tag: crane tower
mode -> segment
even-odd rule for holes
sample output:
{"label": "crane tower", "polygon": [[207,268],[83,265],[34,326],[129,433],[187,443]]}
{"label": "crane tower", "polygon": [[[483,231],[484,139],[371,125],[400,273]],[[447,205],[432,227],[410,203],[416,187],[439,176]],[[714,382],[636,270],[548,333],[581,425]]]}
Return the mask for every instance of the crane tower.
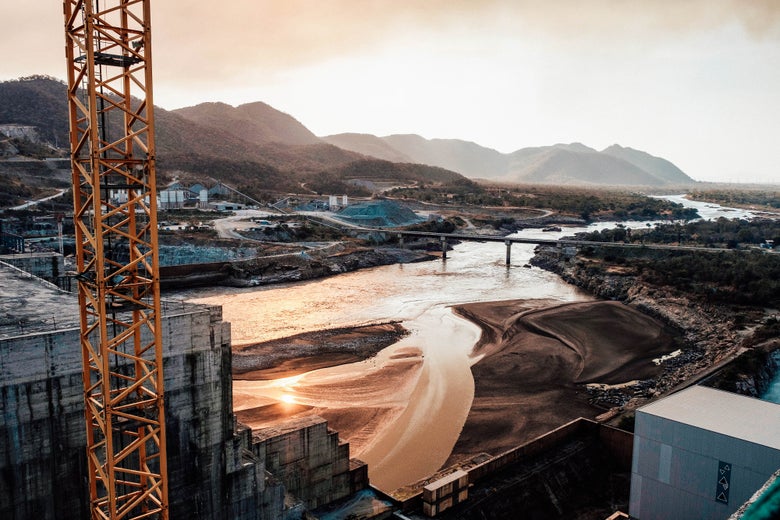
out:
{"label": "crane tower", "polygon": [[155,154],[149,0],[64,0],[71,156],[85,406],[90,501],[93,519],[168,518],[167,475],[163,390],[159,257],[157,238]]}

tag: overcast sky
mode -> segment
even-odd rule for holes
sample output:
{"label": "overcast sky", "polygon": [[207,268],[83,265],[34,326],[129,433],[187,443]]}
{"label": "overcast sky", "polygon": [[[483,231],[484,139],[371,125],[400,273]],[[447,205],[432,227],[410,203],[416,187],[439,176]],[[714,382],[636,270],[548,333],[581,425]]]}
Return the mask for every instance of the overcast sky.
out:
{"label": "overcast sky", "polygon": [[[376,134],[415,133],[428,138],[459,138],[507,153],[528,146],[580,142],[600,150],[616,142],[669,159],[698,181],[780,182],[780,0],[234,0],[219,2],[206,0],[152,0],[152,19],[155,103],[168,110],[207,101],[221,101],[234,105],[260,100],[295,117],[317,135],[351,132]],[[0,81],[38,73],[65,79],[63,7],[59,0],[0,1]]]}

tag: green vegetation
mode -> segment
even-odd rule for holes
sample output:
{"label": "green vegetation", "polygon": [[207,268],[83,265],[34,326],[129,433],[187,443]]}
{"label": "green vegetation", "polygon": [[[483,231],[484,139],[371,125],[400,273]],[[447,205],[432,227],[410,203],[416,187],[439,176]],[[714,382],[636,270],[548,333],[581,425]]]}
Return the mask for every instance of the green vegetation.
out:
{"label": "green vegetation", "polygon": [[248,160],[231,160],[209,156],[204,156],[196,154],[174,155],[169,154],[158,160],[159,169],[172,171],[181,170],[189,172],[197,178],[216,178],[233,186],[241,192],[259,201],[266,201],[277,200],[279,192],[294,192],[300,188],[299,184],[288,175],[284,174],[272,166]]}
{"label": "green vegetation", "polygon": [[739,304],[758,306],[775,306],[780,304],[780,255],[757,252],[749,252],[663,251],[644,249],[586,248],[582,254],[601,261],[590,264],[589,269],[594,275],[598,272],[620,272],[638,277],[650,285],[673,287],[679,291],[688,293],[714,303]]}
{"label": "green vegetation", "polygon": [[4,186],[0,194],[0,207],[7,207],[17,205],[27,200],[32,199],[41,191],[22,182],[18,177],[14,177],[0,173],[0,185]]}
{"label": "green vegetation", "polygon": [[42,160],[43,159],[55,157],[65,157],[66,155],[63,151],[54,149],[51,147],[46,145],[35,143],[27,139],[12,138],[9,141],[18,151],[20,155]]}
{"label": "green vegetation", "polygon": [[695,209],[685,208],[681,205],[664,199],[654,198],[637,193],[609,190],[601,190],[566,187],[526,186],[520,191],[509,192],[507,196],[513,205],[543,209],[549,209],[578,216],[586,220],[653,220],[662,219],[685,220],[699,217]]}
{"label": "green vegetation", "polygon": [[720,204],[728,206],[737,206],[762,207],[776,209],[780,209],[780,191],[772,190],[745,190],[730,189],[726,190],[708,190],[694,191],[689,194],[692,199]]}
{"label": "green vegetation", "polygon": [[7,124],[23,124],[37,127],[41,140],[64,147],[69,143],[67,85],[57,79],[42,75],[35,75],[15,80],[0,82],[0,122]]}
{"label": "green vegetation", "polygon": [[388,180],[395,182],[416,182],[422,184],[428,184],[446,186],[464,186],[476,189],[476,184],[460,174],[441,168],[427,165],[406,163],[397,163],[376,159],[367,159],[351,162],[341,167],[329,170],[345,179]]}
{"label": "green vegetation", "polygon": [[461,184],[445,186],[425,186],[397,188],[389,192],[390,196],[409,198],[439,204],[460,204],[478,206],[511,207],[521,207],[554,211],[561,215],[581,218],[587,221],[600,220],[656,220],[661,219],[684,220],[698,218],[697,211],[667,200],[649,197],[641,194],[621,191],[539,185],[516,186],[497,188],[487,188],[482,186]]}
{"label": "green vegetation", "polygon": [[[629,268],[650,284],[673,286],[680,290],[692,293],[711,301],[756,305],[772,305],[780,302],[780,255],[763,253],[758,251],[748,254],[681,251],[618,250],[610,249],[598,251],[593,249],[588,252],[593,256],[599,256],[607,263]],[[662,224],[641,232],[619,228],[580,234],[578,238],[602,242],[613,242],[677,244],[732,248],[763,243],[766,239],[777,240],[780,236],[780,222],[760,219],[752,221],[722,218],[715,221],[700,221],[684,224]]]}
{"label": "green vegetation", "polygon": [[780,319],[775,317],[771,317],[763,324],[755,330],[750,340],[750,345],[758,344],[773,338],[780,338]]}
{"label": "green vegetation", "polygon": [[741,219],[727,219],[722,217],[714,221],[700,221],[684,223],[658,224],[645,230],[630,230],[621,227],[580,234],[581,239],[602,242],[617,242],[653,244],[678,244],[699,246],[736,248],[742,246],[757,246],[771,239],[776,245],[780,245],[780,220],[760,219],[747,220]]}

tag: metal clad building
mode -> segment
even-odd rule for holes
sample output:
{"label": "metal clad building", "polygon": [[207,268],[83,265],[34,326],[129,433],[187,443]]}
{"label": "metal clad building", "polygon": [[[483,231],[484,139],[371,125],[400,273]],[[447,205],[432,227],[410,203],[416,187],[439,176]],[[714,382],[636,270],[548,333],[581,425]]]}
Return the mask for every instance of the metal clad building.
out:
{"label": "metal clad building", "polygon": [[724,519],[733,513],[759,489],[780,466],[780,405],[702,386],[694,386],[638,409],[636,415],[629,515],[640,520],[669,519],[673,518]]}

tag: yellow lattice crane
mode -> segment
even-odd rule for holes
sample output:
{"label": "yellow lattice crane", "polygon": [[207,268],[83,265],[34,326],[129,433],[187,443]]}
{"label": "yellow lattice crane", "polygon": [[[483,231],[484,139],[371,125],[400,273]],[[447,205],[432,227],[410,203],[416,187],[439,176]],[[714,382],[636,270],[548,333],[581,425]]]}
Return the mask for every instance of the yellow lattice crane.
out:
{"label": "yellow lattice crane", "polygon": [[168,518],[166,445],[164,421],[159,260],[157,237],[155,158],[149,0],[64,0],[73,193],[87,437],[87,457],[92,519]]}

